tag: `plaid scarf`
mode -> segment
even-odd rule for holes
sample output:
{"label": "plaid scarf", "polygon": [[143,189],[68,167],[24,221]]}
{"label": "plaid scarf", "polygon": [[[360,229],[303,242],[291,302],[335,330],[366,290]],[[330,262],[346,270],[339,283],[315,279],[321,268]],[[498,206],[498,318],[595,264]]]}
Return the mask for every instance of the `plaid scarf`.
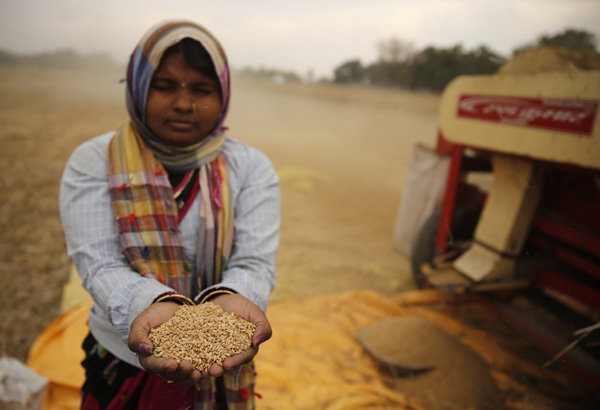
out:
{"label": "plaid scarf", "polygon": [[[229,72],[224,52],[215,38],[203,28],[191,22],[167,22],[155,26],[144,36],[131,57],[127,72],[127,105],[131,120],[111,139],[108,152],[108,179],[113,211],[117,220],[122,250],[132,267],[142,275],[154,278],[188,297],[196,297],[192,292],[220,282],[232,248],[234,211],[229,188],[227,160],[222,148],[225,138],[223,123],[229,106]],[[145,119],[146,103],[150,82],[165,50],[184,38],[191,38],[199,41],[210,54],[219,78],[223,103],[219,119],[212,133],[199,143],[183,148],[166,146],[147,128]],[[187,259],[177,220],[178,211],[168,177],[167,171],[185,171],[199,168],[199,178],[201,203],[198,248],[195,272],[192,263]]]}

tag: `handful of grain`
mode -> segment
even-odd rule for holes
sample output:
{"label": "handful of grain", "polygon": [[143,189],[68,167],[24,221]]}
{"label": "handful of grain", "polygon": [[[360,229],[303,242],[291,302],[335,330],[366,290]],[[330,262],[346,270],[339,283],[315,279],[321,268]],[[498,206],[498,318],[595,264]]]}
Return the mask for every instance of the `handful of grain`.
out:
{"label": "handful of grain", "polygon": [[196,306],[182,305],[171,319],[160,326],[151,330],[149,337],[154,346],[153,354],[158,357],[171,358],[180,362],[186,359],[192,363],[193,367],[201,371],[208,371],[212,364],[222,365],[224,359],[248,349],[251,345],[252,337],[256,326],[252,323],[225,311],[218,305],[209,302]]}

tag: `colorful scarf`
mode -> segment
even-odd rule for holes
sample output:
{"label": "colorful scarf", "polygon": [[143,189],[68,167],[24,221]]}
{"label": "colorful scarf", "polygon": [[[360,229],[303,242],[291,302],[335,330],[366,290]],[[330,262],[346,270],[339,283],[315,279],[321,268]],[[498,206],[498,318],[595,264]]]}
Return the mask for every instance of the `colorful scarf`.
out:
{"label": "colorful scarf", "polygon": [[[130,120],[111,140],[108,152],[108,179],[113,211],[116,216],[122,250],[130,264],[142,275],[154,278],[188,297],[195,297],[194,292],[220,282],[232,249],[234,208],[230,195],[227,161],[222,149],[225,138],[223,123],[229,107],[229,71],[225,54],[217,40],[202,27],[190,22],[166,22],[153,27],[142,39],[132,54],[127,72],[127,88],[126,99]],[[191,38],[201,43],[211,57],[219,78],[222,97],[222,108],[218,122],[211,134],[199,143],[183,148],[165,145],[146,127],[146,102],[151,79],[166,49],[185,38]],[[178,224],[178,212],[167,172],[181,172],[198,168],[201,200],[200,223],[196,270],[187,258]]]}

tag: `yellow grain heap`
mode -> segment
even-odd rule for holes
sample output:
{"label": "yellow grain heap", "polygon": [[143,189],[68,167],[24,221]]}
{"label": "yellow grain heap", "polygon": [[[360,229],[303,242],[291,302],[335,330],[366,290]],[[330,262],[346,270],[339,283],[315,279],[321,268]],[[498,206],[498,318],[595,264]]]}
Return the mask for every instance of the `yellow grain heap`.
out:
{"label": "yellow grain heap", "polygon": [[224,359],[235,354],[242,352],[250,347],[255,325],[231,313],[226,312],[218,305],[209,302],[196,306],[182,305],[172,318],[160,326],[151,331],[149,337],[154,346],[153,354],[158,357],[171,358],[179,362],[186,359],[190,361],[195,369],[207,372],[212,364],[222,365]]}
{"label": "yellow grain heap", "polygon": [[573,50],[550,46],[544,46],[525,50],[518,53],[500,67],[497,74],[535,74],[545,72],[568,72],[577,71],[600,70],[600,53],[590,50]]}

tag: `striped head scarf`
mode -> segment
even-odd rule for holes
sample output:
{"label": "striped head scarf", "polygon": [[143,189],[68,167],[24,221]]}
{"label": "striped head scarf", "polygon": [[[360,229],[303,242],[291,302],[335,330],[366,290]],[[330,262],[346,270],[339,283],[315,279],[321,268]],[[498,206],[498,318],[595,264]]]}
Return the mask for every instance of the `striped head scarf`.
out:
{"label": "striped head scarf", "polygon": [[[224,123],[229,105],[230,79],[226,56],[218,41],[204,28],[194,23],[183,21],[168,21],[154,26],[145,34],[131,56],[127,71],[126,100],[130,121],[117,132],[110,143],[108,153],[108,181],[113,211],[117,220],[122,251],[132,267],[143,276],[154,278],[188,297],[194,297],[196,291],[220,282],[232,248],[234,210],[230,195],[227,160],[222,148],[225,140]],[[211,134],[198,143],[184,147],[169,146],[160,140],[146,125],[146,104],[151,80],[165,51],[185,38],[190,38],[199,42],[209,53],[219,79],[222,98],[222,106],[219,118]],[[167,172],[181,172],[199,169],[199,177],[201,206],[198,248],[195,271],[187,257],[178,225],[178,211]]]}

